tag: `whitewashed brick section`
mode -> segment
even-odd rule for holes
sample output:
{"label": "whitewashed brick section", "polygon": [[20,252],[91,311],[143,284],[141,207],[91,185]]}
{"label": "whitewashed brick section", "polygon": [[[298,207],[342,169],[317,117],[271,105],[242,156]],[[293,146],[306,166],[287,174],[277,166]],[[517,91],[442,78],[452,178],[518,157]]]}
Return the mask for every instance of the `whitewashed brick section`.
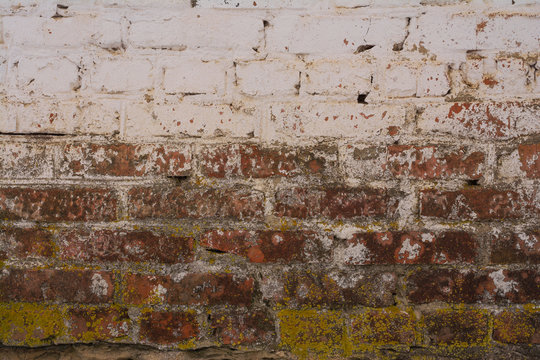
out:
{"label": "whitewashed brick section", "polygon": [[232,62],[207,61],[203,61],[199,59],[182,59],[167,63],[164,67],[163,89],[167,93],[171,93],[223,94],[225,90],[226,72],[232,68]]}
{"label": "whitewashed brick section", "polygon": [[310,62],[302,73],[301,92],[308,94],[351,96],[368,93],[371,89],[372,77],[375,71],[374,65],[370,62],[360,60],[326,59],[323,59]]}
{"label": "whitewashed brick section", "polygon": [[488,50],[503,49],[506,51],[538,51],[540,48],[540,14],[495,14],[488,16],[479,18],[477,28],[477,45],[478,49],[490,49]]}
{"label": "whitewashed brick section", "polygon": [[280,104],[272,105],[271,112],[271,119],[263,130],[263,139],[271,141],[276,139],[287,140],[293,140],[302,137],[317,137],[356,138],[365,139],[377,136],[386,136],[390,126],[399,127],[405,125],[405,108],[398,106],[384,106],[338,103],[303,103],[301,104]]}
{"label": "whitewashed brick section", "polygon": [[448,76],[448,65],[424,65],[419,71],[417,82],[417,88],[416,93],[418,97],[443,96],[447,94],[450,89],[450,84]]}
{"label": "whitewashed brick section", "polygon": [[65,58],[44,57],[46,58],[23,58],[19,60],[16,70],[17,72],[17,87],[22,90],[29,91],[51,95],[70,92],[80,87],[79,73],[79,69],[78,65]]}
{"label": "whitewashed brick section", "polygon": [[238,85],[242,93],[252,96],[277,95],[289,95],[296,94],[300,85],[300,73],[296,68],[296,64],[277,60],[271,61],[258,61],[246,63],[241,63],[236,66],[237,79]]}
{"label": "whitewashed brick section", "polygon": [[53,148],[54,144],[15,142],[11,143],[3,141],[0,145],[0,178],[12,179],[25,178],[49,178],[53,176]]}
{"label": "whitewashed brick section", "polygon": [[250,0],[195,0],[195,7],[206,8],[219,8],[242,9],[248,8],[253,9],[277,9],[282,8],[286,9],[319,8],[328,8],[328,2],[324,0]]}
{"label": "whitewashed brick section", "polygon": [[361,45],[374,45],[373,51],[391,51],[394,44],[402,41],[405,37],[406,18],[374,18],[345,16],[310,16],[282,15],[271,21],[267,31],[266,44],[269,52],[286,52],[304,54],[323,54],[355,53]]}
{"label": "whitewashed brick section", "polygon": [[252,137],[259,126],[260,116],[252,109],[247,108],[236,110],[228,105],[216,105],[208,106],[183,103],[172,105],[160,105],[141,103],[131,103],[127,105],[126,136],[132,138],[140,138],[158,136],[182,136],[215,137],[225,136],[240,137]]}
{"label": "whitewashed brick section", "polygon": [[416,65],[407,63],[391,63],[386,66],[384,73],[386,95],[389,97],[410,97],[416,95],[417,85],[417,70]]}
{"label": "whitewashed brick section", "polygon": [[144,59],[134,59],[125,58],[121,59],[109,59],[98,62],[92,72],[90,81],[92,88],[96,91],[110,92],[143,91],[152,88],[154,84],[153,69],[152,63],[148,60]]}
{"label": "whitewashed brick section", "polygon": [[202,9],[195,11],[186,11],[182,16],[166,19],[148,19],[134,20],[130,27],[129,38],[132,46],[144,48],[169,49],[186,49],[213,48],[220,51],[228,50],[249,51],[254,52],[253,48],[259,47],[263,39],[263,20],[255,15],[245,14],[235,14]]}
{"label": "whitewashed brick section", "polygon": [[90,44],[105,48],[121,48],[121,30],[120,21],[116,22],[104,19],[101,17],[84,16],[65,17],[56,19],[33,16],[26,17],[20,16],[14,16],[4,17],[2,21],[4,40],[9,44],[13,46],[24,47],[82,47]]}

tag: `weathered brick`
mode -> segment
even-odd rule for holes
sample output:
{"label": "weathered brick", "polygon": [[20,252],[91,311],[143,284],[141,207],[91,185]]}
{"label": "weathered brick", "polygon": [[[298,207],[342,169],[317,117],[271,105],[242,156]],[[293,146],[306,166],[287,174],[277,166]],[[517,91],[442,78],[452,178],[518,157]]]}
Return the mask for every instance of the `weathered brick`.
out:
{"label": "weathered brick", "polygon": [[540,27],[540,19],[536,16],[532,16],[528,14],[511,13],[507,14],[501,13],[492,13],[478,20],[478,24],[483,25],[476,28],[481,30],[477,32],[477,45],[476,49],[504,49],[509,52],[517,51],[522,52],[533,51],[538,48],[538,37],[528,30]]}
{"label": "weathered brick", "polygon": [[471,179],[477,179],[481,177],[484,169],[484,162],[486,155],[481,151],[474,151],[470,149],[462,148],[448,148],[436,146],[390,145],[388,149],[387,161],[385,166],[393,176],[427,179],[465,177]]}
{"label": "weathered brick", "polygon": [[522,343],[529,344],[540,344],[540,311],[537,307],[522,310],[518,309],[506,309],[494,315],[494,324],[493,337],[496,341],[505,343],[516,344]]}
{"label": "weathered brick", "polygon": [[439,233],[410,231],[412,232],[399,232],[357,233],[347,240],[346,247],[336,252],[336,260],[351,265],[384,264],[450,264],[473,263],[478,253],[478,246],[475,238],[466,232],[450,231]]}
{"label": "weathered brick", "polygon": [[267,60],[265,61],[258,61],[241,64],[236,65],[237,83],[242,93],[251,96],[282,95],[292,95],[297,94],[300,86],[300,72],[297,68],[294,63]]}
{"label": "weathered brick", "polygon": [[123,300],[128,304],[161,303],[176,305],[229,305],[246,306],[251,304],[254,290],[254,282],[252,278],[223,273],[190,273],[174,277],[166,276],[155,276],[136,274],[125,275],[125,288]]}
{"label": "weathered brick", "polygon": [[166,345],[178,343],[197,338],[200,332],[198,323],[194,311],[175,312],[155,311],[147,311],[142,317],[140,327],[140,340],[147,343]]}
{"label": "weathered brick", "polygon": [[95,91],[99,91],[111,93],[127,92],[131,91],[135,92],[150,89],[154,86],[154,80],[152,72],[153,66],[149,60],[143,59],[117,59],[115,60],[104,60],[96,64],[93,70],[91,80],[91,86]]}
{"label": "weathered brick", "polygon": [[163,83],[163,88],[166,93],[171,94],[177,93],[190,94],[214,94],[223,95],[225,90],[226,71],[233,64],[227,62],[207,61],[191,58],[181,58],[173,62],[168,63],[164,66]]}
{"label": "weathered brick", "polygon": [[66,189],[58,188],[42,189],[20,188],[0,188],[0,218],[12,220],[28,220],[56,222],[61,221],[110,221],[116,219],[117,199],[114,193],[108,189],[88,188],[78,188]]}
{"label": "weathered brick", "polygon": [[453,303],[495,303],[525,303],[540,300],[540,277],[535,270],[495,270],[487,271],[473,270],[438,269],[418,271],[412,274],[407,281],[407,295],[410,301],[415,304],[442,301]]}
{"label": "weathered brick", "polygon": [[219,311],[211,313],[209,317],[210,328],[212,329],[220,344],[236,346],[239,345],[263,345],[267,346],[275,342],[275,327],[273,319],[268,313],[260,310],[254,310],[249,312]]}
{"label": "weathered brick", "polygon": [[311,176],[325,173],[334,175],[337,170],[337,148],[332,146],[319,146],[311,148],[276,148],[264,147],[254,144],[234,144],[236,145],[209,146],[202,149],[201,169],[204,174],[211,177],[224,178],[240,176],[245,177],[261,178],[277,176],[289,177],[303,175]]}
{"label": "weathered brick", "polygon": [[41,257],[50,258],[55,254],[55,245],[53,241],[53,236],[51,232],[43,228],[35,227],[20,228],[10,227],[0,227],[0,260],[7,259],[14,259],[37,258]]}
{"label": "weathered brick", "polygon": [[80,88],[79,65],[65,58],[23,58],[18,61],[17,70],[17,84],[18,88],[26,92],[41,93],[49,96],[61,93],[68,93]]}
{"label": "weathered brick", "polygon": [[419,117],[418,126],[421,131],[431,133],[447,133],[451,135],[484,139],[506,139],[534,133],[540,131],[540,126],[536,119],[540,104],[535,102],[516,102],[509,102],[465,103],[452,103],[441,105],[428,105]]}
{"label": "weathered brick", "polygon": [[395,308],[386,308],[384,309],[370,310],[357,314],[351,315],[352,320],[351,329],[351,337],[353,345],[360,347],[365,344],[383,345],[398,344],[414,344],[415,340],[415,317],[412,311],[406,311]]}
{"label": "weathered brick", "polygon": [[419,97],[431,97],[447,95],[450,90],[450,81],[448,75],[448,66],[444,65],[428,64],[429,65],[422,66],[418,73],[416,95]]}
{"label": "weathered brick", "polygon": [[518,151],[521,164],[521,170],[525,172],[526,176],[530,178],[536,179],[540,178],[540,144],[520,144],[518,147]]}
{"label": "weathered brick", "polygon": [[484,344],[488,341],[489,327],[488,323],[489,319],[488,315],[484,312],[480,310],[464,310],[440,309],[424,314],[423,319],[427,333],[427,337],[433,345],[452,345],[463,346],[480,345]]}
{"label": "weathered brick", "polygon": [[382,217],[386,215],[391,216],[391,212],[395,209],[395,202],[387,189],[363,188],[334,188],[331,187],[323,189],[303,188],[291,188],[280,190],[276,193],[276,207],[275,212],[277,216],[282,216],[298,218],[311,218],[316,217],[325,218],[333,220],[346,219],[351,219],[365,217]]}
{"label": "weathered brick", "polygon": [[507,233],[493,235],[491,238],[492,245],[491,258],[491,263],[498,264],[524,263],[535,264],[540,263],[540,231],[536,230]]}
{"label": "weathered brick", "polygon": [[217,230],[206,232],[201,238],[200,243],[203,247],[246,257],[250,262],[259,263],[267,263],[316,262],[328,260],[328,250],[325,244],[331,240],[314,232],[308,231],[276,231]]}
{"label": "weathered brick", "polygon": [[70,309],[68,317],[70,324],[70,335],[75,341],[80,342],[110,341],[128,338],[132,327],[131,321],[129,317],[127,308],[114,307],[108,308],[86,307]]}
{"label": "weathered brick", "polygon": [[416,96],[417,86],[417,70],[415,64],[405,63],[391,63],[386,66],[384,73],[384,82],[385,94],[389,97],[393,98],[408,97]]}
{"label": "weathered brick", "polygon": [[114,288],[113,283],[113,275],[107,272],[102,271],[80,270],[56,270],[52,269],[36,270],[4,268],[0,274],[0,297],[1,301],[54,302],[85,303],[106,303],[112,301]]}
{"label": "weathered brick", "polygon": [[523,214],[524,202],[521,196],[516,192],[510,190],[506,191],[491,189],[470,189],[466,190],[452,191],[428,190],[422,190],[420,194],[420,201],[421,205],[420,212],[421,216],[435,217],[454,220],[488,220],[520,218]]}
{"label": "weathered brick", "polygon": [[3,155],[0,158],[0,178],[14,179],[19,178],[49,178],[53,176],[53,161],[52,157],[53,153],[50,149],[54,146],[34,142],[30,143],[18,143],[2,142],[0,145],[0,153]]}
{"label": "weathered brick", "polygon": [[185,263],[193,261],[194,253],[193,239],[164,233],[159,231],[141,230],[77,230],[64,230],[58,235],[59,251],[59,258],[65,260],[120,262],[153,262],[171,264]]}
{"label": "weathered brick", "polygon": [[222,218],[255,219],[261,218],[263,214],[263,194],[250,188],[240,187],[223,189],[209,188],[204,187],[187,189],[178,187],[174,188],[144,187],[129,189],[128,196],[128,207],[129,215],[138,219],[156,218],[173,219],[189,218],[193,219],[208,218]]}
{"label": "weathered brick", "polygon": [[70,143],[63,146],[59,166],[61,176],[74,177],[80,176],[85,177],[107,176],[116,177],[122,176],[129,177],[156,176],[186,176],[191,169],[191,153],[189,145],[127,144]]}

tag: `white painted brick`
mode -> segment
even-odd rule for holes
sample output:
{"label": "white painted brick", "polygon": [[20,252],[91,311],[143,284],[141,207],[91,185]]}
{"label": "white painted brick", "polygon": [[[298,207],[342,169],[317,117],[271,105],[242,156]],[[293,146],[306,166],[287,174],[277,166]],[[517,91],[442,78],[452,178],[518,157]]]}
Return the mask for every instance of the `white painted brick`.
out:
{"label": "white painted brick", "polygon": [[0,152],[3,156],[0,156],[0,177],[8,179],[27,178],[49,178],[53,176],[53,160],[52,156],[54,152],[52,144],[36,143],[10,142],[2,142],[0,145]]}
{"label": "white painted brick", "polygon": [[414,64],[392,63],[386,66],[384,73],[386,95],[390,97],[408,97],[416,95],[417,85],[417,70]]}
{"label": "white painted brick", "polygon": [[116,59],[104,60],[98,63],[93,70],[91,76],[91,87],[97,91],[110,92],[143,91],[152,88],[154,83],[153,72],[153,66],[149,60],[141,59],[134,59],[124,58],[122,59]]}
{"label": "white painted brick", "polygon": [[406,18],[374,18],[343,16],[309,16],[283,15],[271,21],[267,31],[266,43],[268,51],[275,52],[286,52],[304,54],[326,54],[355,53],[360,45],[376,45],[371,52],[388,51],[392,49],[393,44],[401,42],[405,38]]}
{"label": "white painted brick", "polygon": [[417,89],[416,93],[418,97],[443,96],[447,94],[450,89],[450,85],[448,75],[448,65],[424,65],[419,71],[417,83]]}
{"label": "white painted brick", "polygon": [[196,0],[196,7],[205,8],[221,8],[242,9],[246,8],[257,9],[272,9],[283,8],[294,9],[309,8],[311,9],[320,7],[324,8],[327,1],[325,0],[278,0],[280,1],[272,0]]}
{"label": "white painted brick", "polygon": [[477,42],[478,49],[503,49],[508,52],[515,51],[525,52],[526,51],[537,51],[540,47],[540,17],[538,13],[535,15],[531,14],[527,15],[511,14],[495,14],[491,16],[479,18],[477,27],[478,31]]}
{"label": "white painted brick", "polygon": [[355,97],[359,94],[367,94],[371,89],[371,78],[374,73],[374,66],[366,61],[359,61],[341,60],[324,59],[311,62],[302,73],[301,92],[309,94],[334,95],[349,96]]}
{"label": "white painted brick", "polygon": [[464,81],[470,86],[477,87],[483,79],[483,71],[484,67],[483,64],[484,60],[480,58],[474,58],[472,59],[468,59],[463,63],[461,64],[460,69],[463,76]]}
{"label": "white painted brick", "polygon": [[229,136],[236,137],[252,137],[257,128],[260,117],[248,109],[235,110],[230,105],[211,105],[207,106],[185,103],[170,105],[160,105],[141,103],[131,103],[127,105],[126,136],[132,138],[140,138],[158,136],[186,136],[209,137]]}
{"label": "white painted brick", "polygon": [[302,137],[316,137],[357,138],[364,139],[388,135],[388,126],[403,126],[405,122],[405,109],[398,106],[388,106],[339,103],[304,103],[300,104],[280,104],[272,105],[271,112],[271,120],[263,130],[263,138],[268,141],[279,139],[294,141]]}
{"label": "white painted brick", "polygon": [[7,105],[4,100],[0,103],[0,132],[16,132],[17,128],[16,117],[9,111],[10,109]]}
{"label": "white painted brick", "polygon": [[130,28],[129,38],[132,45],[136,47],[149,48],[185,49],[214,48],[218,50],[232,50],[253,52],[252,48],[258,47],[263,39],[263,22],[261,18],[246,14],[234,14],[201,9],[196,11],[187,11],[181,16],[169,19],[134,20]]}
{"label": "white painted brick", "polygon": [[78,73],[79,69],[77,65],[71,61],[65,58],[58,58],[53,57],[49,58],[23,58],[18,61],[17,70],[17,84],[18,88],[27,91],[32,91],[36,93],[42,93],[46,95],[54,95],[58,93],[68,93],[80,87],[79,75]]}
{"label": "white painted brick", "polygon": [[238,85],[242,93],[252,96],[277,95],[292,95],[297,93],[300,80],[300,73],[296,68],[294,63],[283,62],[278,60],[274,61],[257,61],[246,63],[241,63],[236,66],[237,79]]}
{"label": "white painted brick", "polygon": [[172,63],[168,63],[164,68],[164,73],[163,86],[166,93],[188,93],[223,94],[225,90],[226,72],[228,68],[231,68],[232,63],[212,61],[203,61],[199,59],[179,59]]}
{"label": "white painted brick", "polygon": [[522,94],[527,92],[527,66],[522,59],[514,58],[508,58],[504,59],[498,59],[496,62],[496,69],[490,73],[486,72],[484,73],[483,80],[480,84],[480,90],[487,94]]}
{"label": "white painted brick", "polygon": [[35,17],[10,16],[3,18],[3,26],[4,38],[7,43],[16,46],[24,47],[33,46],[38,47],[42,46],[63,47],[81,47],[88,44],[92,44],[105,48],[121,48],[121,35],[120,22],[115,22],[104,19],[100,17],[82,16],[66,17],[58,19]]}

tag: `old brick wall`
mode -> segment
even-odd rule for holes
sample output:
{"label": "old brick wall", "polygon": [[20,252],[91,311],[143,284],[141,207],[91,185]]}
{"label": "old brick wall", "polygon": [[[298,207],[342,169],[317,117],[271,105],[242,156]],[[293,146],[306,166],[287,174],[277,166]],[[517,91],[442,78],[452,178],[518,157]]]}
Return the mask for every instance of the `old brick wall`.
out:
{"label": "old brick wall", "polygon": [[296,358],[405,359],[540,359],[540,2],[530,0],[2,0],[0,10],[0,358],[27,359],[287,359]]}

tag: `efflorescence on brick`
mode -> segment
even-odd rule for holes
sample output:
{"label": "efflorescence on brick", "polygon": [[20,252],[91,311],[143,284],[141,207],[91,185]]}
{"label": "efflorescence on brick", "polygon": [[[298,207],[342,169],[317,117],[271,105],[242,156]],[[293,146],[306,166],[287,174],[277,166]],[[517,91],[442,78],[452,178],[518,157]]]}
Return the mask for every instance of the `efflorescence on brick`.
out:
{"label": "efflorescence on brick", "polygon": [[452,1],[426,0],[244,0],[16,1],[6,0],[0,3],[0,355],[31,359],[58,352],[70,358],[106,357],[163,359],[172,357],[263,359],[540,359],[540,44],[540,3],[535,0]]}

